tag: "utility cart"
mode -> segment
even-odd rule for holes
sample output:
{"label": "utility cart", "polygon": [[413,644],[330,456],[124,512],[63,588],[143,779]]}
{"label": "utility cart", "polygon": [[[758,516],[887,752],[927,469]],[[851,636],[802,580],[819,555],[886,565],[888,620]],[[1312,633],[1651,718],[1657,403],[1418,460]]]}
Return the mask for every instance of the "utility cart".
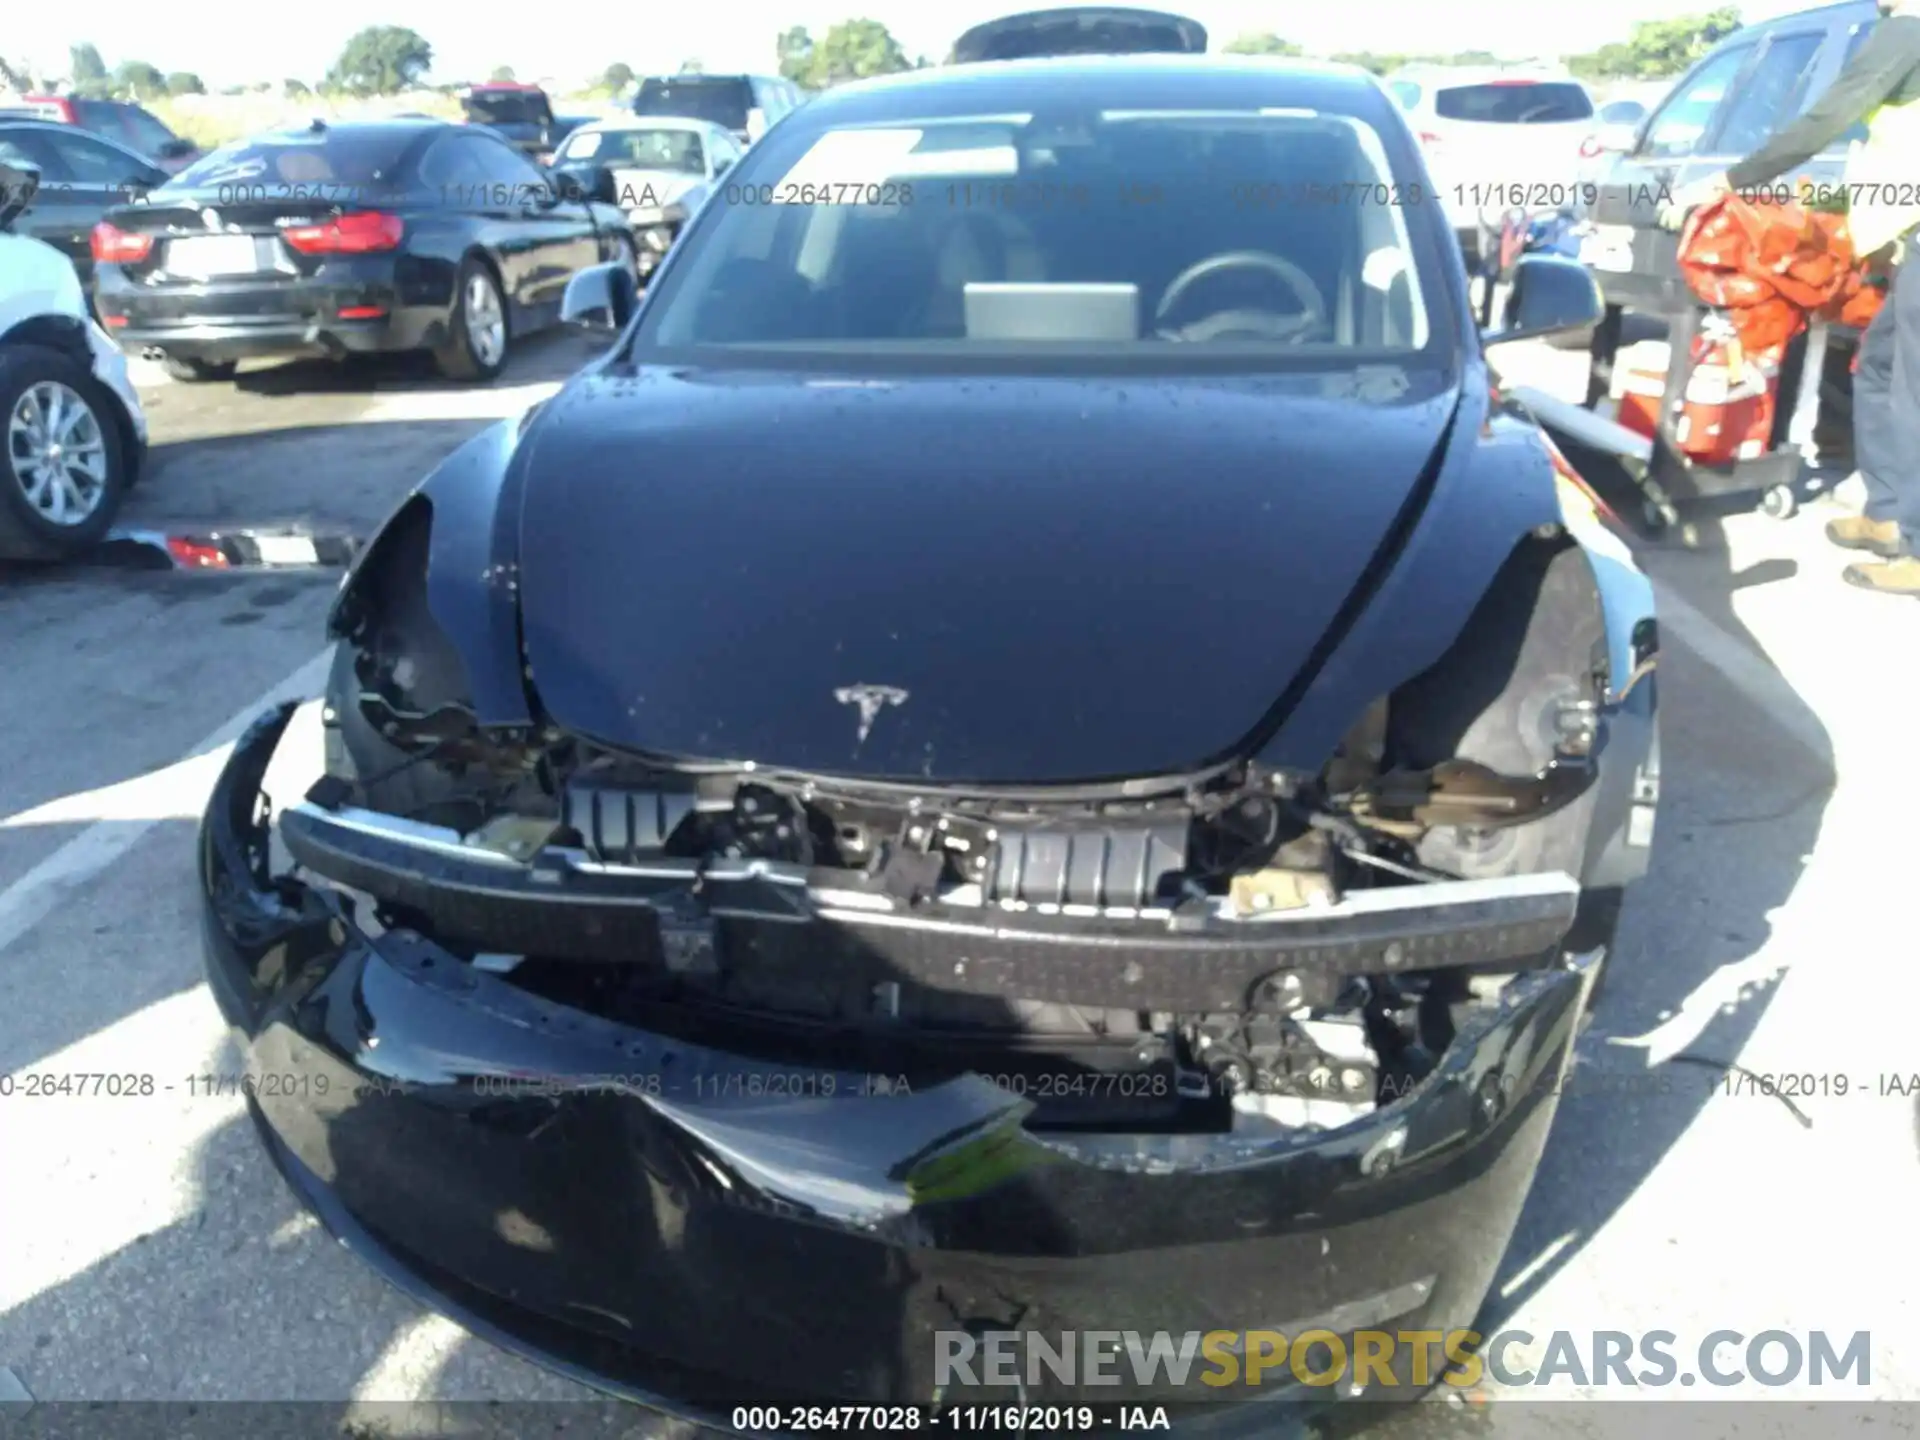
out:
{"label": "utility cart", "polygon": [[[1665,315],[1670,325],[1665,386],[1655,417],[1658,442],[1651,445],[1641,481],[1648,503],[1648,519],[1661,527],[1680,523],[1682,506],[1736,495],[1753,494],[1764,514],[1783,519],[1793,515],[1806,497],[1819,459],[1815,437],[1830,334],[1829,321],[1814,317],[1789,347],[1781,371],[1769,447],[1760,455],[1717,463],[1699,461],[1685,454],[1676,431],[1695,370],[1694,345],[1709,311],[1689,294]],[[1592,412],[1611,397],[1625,311],[1610,305],[1591,340],[1586,408]],[[1645,440],[1627,426],[1615,426],[1623,435]]]}

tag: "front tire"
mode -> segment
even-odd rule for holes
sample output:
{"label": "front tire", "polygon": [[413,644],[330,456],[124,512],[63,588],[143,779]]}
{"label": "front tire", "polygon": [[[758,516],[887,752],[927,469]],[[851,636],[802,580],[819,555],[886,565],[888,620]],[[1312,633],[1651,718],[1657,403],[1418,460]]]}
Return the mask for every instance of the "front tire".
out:
{"label": "front tire", "polygon": [[237,362],[229,361],[219,362],[166,354],[162,360],[162,368],[171,379],[184,383],[207,383],[232,380],[237,372]]}
{"label": "front tire", "polygon": [[113,522],[127,489],[129,467],[124,438],[112,400],[87,367],[65,353],[35,345],[16,345],[0,349],[0,431],[4,432],[6,451],[0,462],[0,558],[29,561],[61,560],[100,544]]}
{"label": "front tire", "polygon": [[464,382],[488,382],[498,377],[505,368],[510,338],[506,307],[497,278],[486,264],[471,255],[462,263],[458,276],[448,341],[433,352],[437,368],[447,378]]}

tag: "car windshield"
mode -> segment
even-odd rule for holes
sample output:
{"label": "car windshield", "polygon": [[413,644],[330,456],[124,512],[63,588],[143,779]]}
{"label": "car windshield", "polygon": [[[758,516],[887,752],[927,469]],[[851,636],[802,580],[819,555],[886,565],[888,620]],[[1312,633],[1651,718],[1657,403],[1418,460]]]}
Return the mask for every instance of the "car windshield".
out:
{"label": "car windshield", "polygon": [[743,130],[747,127],[750,104],[747,83],[739,77],[727,78],[647,79],[640,87],[632,106],[635,114],[679,116],[706,121],[730,130]]}
{"label": "car windshield", "polygon": [[578,133],[568,139],[557,156],[558,161],[589,162],[607,166],[701,175],[705,174],[706,157],[699,133],[681,129],[613,129]]}
{"label": "car windshield", "polygon": [[1590,119],[1594,114],[1591,98],[1582,86],[1572,83],[1511,80],[1438,89],[1435,93],[1435,113],[1442,119],[1485,123],[1516,124],[1561,123]]}
{"label": "car windshield", "polygon": [[420,132],[409,127],[378,130],[302,132],[256,138],[214,151],[178,174],[157,193],[245,184],[261,186],[269,193],[282,186],[336,186],[358,192],[395,188],[399,161]]}
{"label": "car windshield", "polygon": [[947,117],[881,127],[772,131],[711,202],[678,265],[671,265],[635,336],[636,350],[717,346],[941,355],[1013,353],[1111,358],[1239,353],[1263,359],[1379,353],[1403,359],[1431,343],[1428,296],[1438,293],[1410,238],[1409,182],[1392,171],[1379,135],[1358,117],[1301,110],[1239,112],[1110,111],[1059,116]]}
{"label": "car windshield", "polygon": [[544,94],[524,91],[474,92],[463,101],[463,112],[474,122],[486,125],[509,124],[540,124],[550,120],[550,107]]}

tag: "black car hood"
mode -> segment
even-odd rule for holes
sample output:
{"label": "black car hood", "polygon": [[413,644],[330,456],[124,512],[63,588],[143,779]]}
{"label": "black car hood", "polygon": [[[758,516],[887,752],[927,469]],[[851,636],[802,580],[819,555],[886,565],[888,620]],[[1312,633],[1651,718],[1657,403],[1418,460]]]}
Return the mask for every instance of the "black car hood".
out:
{"label": "black car hood", "polygon": [[647,369],[586,374],[550,402],[523,441],[519,551],[522,634],[533,691],[555,724],[610,744],[666,754],[873,779],[1038,784],[1179,772],[1229,755],[1253,733],[1311,660],[1435,466],[1459,393],[1440,380],[1390,368],[1371,376],[1121,380],[933,378],[855,382],[782,374]]}

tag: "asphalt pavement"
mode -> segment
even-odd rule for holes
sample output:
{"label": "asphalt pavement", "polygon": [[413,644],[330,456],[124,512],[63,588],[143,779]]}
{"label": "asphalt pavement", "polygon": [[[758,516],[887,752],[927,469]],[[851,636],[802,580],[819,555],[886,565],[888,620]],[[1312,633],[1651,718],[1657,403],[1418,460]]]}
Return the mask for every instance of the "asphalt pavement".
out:
{"label": "asphalt pavement", "polygon": [[[1640,557],[1662,594],[1664,793],[1652,875],[1630,899],[1610,987],[1587,1033],[1487,1327],[1573,1332],[1583,1353],[1595,1331],[1673,1331],[1683,1365],[1709,1331],[1872,1333],[1869,1384],[1670,1388],[1672,1400],[1920,1399],[1912,1233],[1920,1208],[1920,1051],[1907,1028],[1920,1008],[1920,952],[1912,919],[1920,775],[1905,752],[1919,695],[1920,605],[1848,590],[1817,506],[1784,523],[1744,513],[1704,526],[1698,547],[1645,546]],[[235,1069],[200,971],[192,849],[197,817],[226,745],[271,696],[317,694],[322,619],[338,572],[181,573],[84,566],[53,573],[0,572],[0,737],[0,1074],[75,1072],[157,1077],[153,1095],[0,1098],[0,1400],[305,1400],[345,1407],[397,1400],[565,1400],[583,1392],[419,1310],[350,1258],[299,1211],[261,1153],[237,1097],[209,1097],[196,1078]],[[172,531],[269,527],[365,535],[435,460],[493,419],[517,413],[593,353],[581,337],[530,344],[497,387],[452,389],[416,367],[281,366],[208,387],[164,383],[141,366],[157,444],[154,469],[128,503],[127,524]],[[1479,1430],[1525,1412],[1514,1432],[1592,1430],[1596,1406],[1527,1405],[1532,1398],[1626,1397],[1571,1375],[1538,1392],[1491,1387],[1488,1405],[1426,1405],[1387,1428],[1412,1438]],[[1509,373],[1578,399],[1582,357],[1528,345],[1501,359]],[[1791,1105],[1740,1076],[1797,1076]],[[1754,1408],[1737,1428],[1759,1434],[1787,1411]]]}

